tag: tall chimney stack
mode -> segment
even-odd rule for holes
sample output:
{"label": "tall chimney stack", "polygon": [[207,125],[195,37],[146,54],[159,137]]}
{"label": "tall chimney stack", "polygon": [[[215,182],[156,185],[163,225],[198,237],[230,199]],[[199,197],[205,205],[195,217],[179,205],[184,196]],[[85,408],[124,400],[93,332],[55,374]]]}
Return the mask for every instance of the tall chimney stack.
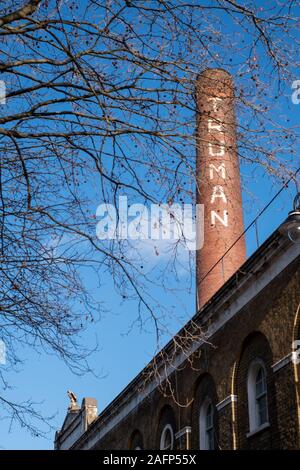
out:
{"label": "tall chimney stack", "polygon": [[[197,157],[196,161],[197,187],[197,204],[204,204],[204,247],[196,252],[196,274],[197,308],[201,308],[233,273],[237,271],[246,258],[245,241],[244,236],[235,243],[244,231],[240,176],[236,137],[236,128],[234,106],[234,87],[230,74],[222,69],[207,69],[198,76],[196,87],[197,111]],[[219,263],[218,262],[234,243],[234,245]]]}

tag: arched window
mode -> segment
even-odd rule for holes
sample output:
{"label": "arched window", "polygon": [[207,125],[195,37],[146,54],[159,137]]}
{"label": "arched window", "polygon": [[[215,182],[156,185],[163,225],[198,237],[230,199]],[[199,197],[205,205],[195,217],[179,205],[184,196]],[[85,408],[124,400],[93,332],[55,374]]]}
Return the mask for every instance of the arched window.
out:
{"label": "arched window", "polygon": [[267,402],[267,392],[266,377],[265,370],[261,367],[260,367],[257,373],[256,378],[256,400],[257,410],[258,424],[261,425],[268,421]]}
{"label": "arched window", "polygon": [[161,435],[160,444],[160,450],[173,450],[174,444],[174,434],[172,426],[169,424],[167,424],[164,428]]}
{"label": "arched window", "polygon": [[248,396],[249,422],[250,432],[251,432],[264,425],[268,424],[268,408],[267,391],[266,370],[264,365],[261,360],[255,360],[250,366],[248,374],[248,384],[247,382]]}
{"label": "arched window", "polygon": [[215,435],[215,427],[214,423],[215,419],[214,420],[215,409],[211,400],[208,396],[204,401],[202,405],[200,410],[199,423],[200,447],[201,450],[213,450],[216,448]]}
{"label": "arched window", "polygon": [[139,430],[135,430],[131,435],[129,441],[129,449],[134,450],[141,450],[144,448],[143,445],[143,438],[141,433]]}

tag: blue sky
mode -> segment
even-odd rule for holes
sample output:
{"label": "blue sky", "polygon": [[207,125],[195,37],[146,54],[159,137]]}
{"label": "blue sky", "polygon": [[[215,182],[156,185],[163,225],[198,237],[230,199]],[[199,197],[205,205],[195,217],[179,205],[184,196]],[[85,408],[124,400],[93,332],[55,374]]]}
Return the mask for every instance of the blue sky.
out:
{"label": "blue sky", "polygon": [[[91,357],[91,364],[98,376],[91,375],[77,376],[71,373],[65,365],[54,356],[42,354],[38,355],[29,349],[24,351],[25,363],[20,372],[13,377],[14,389],[10,391],[10,398],[21,401],[25,398],[31,398],[41,404],[37,407],[47,416],[55,415],[52,424],[55,428],[59,428],[63,421],[68,405],[67,389],[73,390],[81,401],[83,397],[88,396],[97,398],[100,412],[117,395],[151,358],[155,347],[155,340],[152,333],[141,333],[137,327],[128,333],[128,325],[135,317],[136,304],[132,303],[123,304],[116,294],[108,276],[100,291],[92,277],[88,281],[90,289],[94,292],[95,296],[101,298],[104,291],[107,300],[111,308],[111,312],[106,315],[97,323],[87,331],[83,338],[84,343],[90,345],[95,344],[97,335],[101,349]],[[9,429],[9,421],[2,421],[0,433],[1,449],[52,449],[54,432],[49,432],[48,438],[36,438],[30,435],[27,431],[16,426]],[[292,204],[292,196],[295,190],[291,184],[290,190],[284,190],[259,221],[259,235],[261,243],[276,228],[285,217]],[[278,188],[272,187],[268,178],[261,175],[249,185],[259,202],[244,212],[246,226],[250,223],[261,208],[267,203]],[[177,299],[178,310],[184,305],[184,317],[187,319],[195,313],[194,296],[193,292]],[[251,229],[247,237],[247,250],[250,255],[256,248],[255,231]],[[164,302],[174,305],[174,298],[161,295]],[[177,318],[173,325],[173,332],[179,324]],[[300,112],[296,107],[295,116]]]}
{"label": "blue sky", "polygon": [[[13,389],[9,391],[10,400],[21,401],[28,398],[40,403],[37,406],[45,416],[54,415],[52,425],[54,429],[59,429],[64,419],[68,404],[67,389],[74,391],[80,401],[86,396],[97,398],[99,413],[117,395],[151,358],[156,346],[154,335],[150,325],[148,332],[141,331],[136,324],[128,333],[129,326],[136,316],[136,302],[123,302],[116,292],[108,274],[104,275],[102,284],[100,288],[90,273],[82,273],[90,290],[98,300],[105,299],[110,308],[110,312],[104,314],[100,321],[89,327],[82,337],[82,343],[91,346],[98,341],[100,348],[91,358],[91,365],[98,376],[90,374],[79,376],[72,374],[66,366],[54,355],[39,354],[29,349],[21,351],[25,362],[18,372],[12,376]],[[273,180],[261,170],[257,169],[253,172],[253,168],[242,163],[241,171],[244,187],[243,197],[245,226],[247,226],[277,191],[280,186],[274,184]],[[54,430],[50,431],[47,439],[33,437],[26,430],[14,425],[10,428],[10,420],[2,420],[0,431],[0,448],[5,449],[53,449]],[[165,293],[158,288],[154,293],[170,311],[170,333],[174,333],[180,325],[195,313],[195,302],[194,285],[190,291],[182,292],[178,296]],[[263,242],[284,219],[291,208],[295,187],[291,184],[271,206],[258,222],[259,242]],[[290,125],[299,125],[300,105],[296,106],[291,103],[292,89],[287,85],[279,104],[280,113],[275,117],[280,120],[289,115]],[[255,233],[253,227],[247,235],[247,251],[249,256],[256,248]],[[150,265],[158,265],[161,261],[150,251],[140,252]],[[270,89],[267,100],[272,101],[274,92]],[[184,280],[186,274],[183,270],[180,274]],[[172,319],[172,314],[175,310],[178,314]],[[95,200],[95,211],[98,204]]]}

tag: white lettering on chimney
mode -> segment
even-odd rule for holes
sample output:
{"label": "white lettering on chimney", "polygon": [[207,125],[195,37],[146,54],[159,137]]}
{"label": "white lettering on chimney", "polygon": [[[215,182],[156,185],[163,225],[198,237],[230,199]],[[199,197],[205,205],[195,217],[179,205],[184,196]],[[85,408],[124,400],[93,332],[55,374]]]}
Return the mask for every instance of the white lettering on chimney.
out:
{"label": "white lettering on chimney", "polygon": [[221,216],[214,211],[211,211],[211,224],[215,226],[216,224],[216,219],[218,219],[226,228],[228,225],[228,214],[226,210],[224,210],[223,213],[223,218],[222,220]]}
{"label": "white lettering on chimney", "polygon": [[220,101],[218,102],[222,101],[222,99],[218,97],[209,97],[208,100],[213,102],[213,111],[216,112],[218,111],[217,102]]}
{"label": "white lettering on chimney", "polygon": [[216,198],[222,198],[225,203],[227,203],[227,199],[225,195],[223,187],[219,185],[215,185],[213,189],[213,193],[211,198],[211,202],[212,204],[214,203]]}
{"label": "white lettering on chimney", "polygon": [[[208,152],[210,157],[223,157],[225,154],[225,144],[223,126],[221,119],[217,116],[208,117],[208,132],[211,134],[218,134],[218,139],[217,137],[214,142],[208,142]],[[209,178],[212,182],[216,178],[220,177],[224,180],[226,180],[226,170],[224,161],[219,164],[209,164]],[[229,221],[228,212],[225,208],[223,211],[223,217],[215,210],[211,210],[211,225],[215,227],[218,221],[220,223],[227,228]],[[211,200],[211,204],[215,204],[216,200],[222,199],[223,203],[227,205],[227,198],[224,189],[224,187],[217,184],[213,186]],[[212,103],[212,109],[215,114],[219,111],[218,104],[223,100],[218,97],[210,97],[209,99]]]}
{"label": "white lettering on chimney", "polygon": [[223,131],[222,126],[222,124],[217,122],[218,121],[209,118],[208,121],[208,128],[209,132],[216,130],[217,131],[221,132]]}
{"label": "white lettering on chimney", "polygon": [[213,180],[214,178],[214,171],[215,171],[224,179],[226,179],[226,171],[225,164],[223,163],[217,167],[213,164],[209,164],[209,172],[210,180]]}
{"label": "white lettering on chimney", "polygon": [[[225,149],[224,145],[213,146],[210,142],[208,145],[209,151],[209,155],[213,157],[220,157],[225,155]],[[215,153],[214,148],[217,150],[217,153]]]}

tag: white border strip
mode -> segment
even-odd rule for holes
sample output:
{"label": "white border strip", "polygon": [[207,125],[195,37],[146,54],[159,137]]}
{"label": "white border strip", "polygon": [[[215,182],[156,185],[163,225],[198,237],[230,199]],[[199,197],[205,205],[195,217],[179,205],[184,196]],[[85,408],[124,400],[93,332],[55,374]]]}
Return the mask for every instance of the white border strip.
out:
{"label": "white border strip", "polygon": [[273,372],[277,372],[279,370],[284,367],[291,362],[292,362],[292,353],[289,353],[289,354],[285,356],[271,366],[273,370]]}
{"label": "white border strip", "polygon": [[237,401],[237,395],[234,395],[232,394],[228,396],[216,405],[217,411],[219,411],[221,410],[228,405],[232,403]]}
{"label": "white border strip", "polygon": [[191,426],[186,426],[180,430],[175,434],[175,438],[176,440],[182,436],[186,434],[191,433]]}

